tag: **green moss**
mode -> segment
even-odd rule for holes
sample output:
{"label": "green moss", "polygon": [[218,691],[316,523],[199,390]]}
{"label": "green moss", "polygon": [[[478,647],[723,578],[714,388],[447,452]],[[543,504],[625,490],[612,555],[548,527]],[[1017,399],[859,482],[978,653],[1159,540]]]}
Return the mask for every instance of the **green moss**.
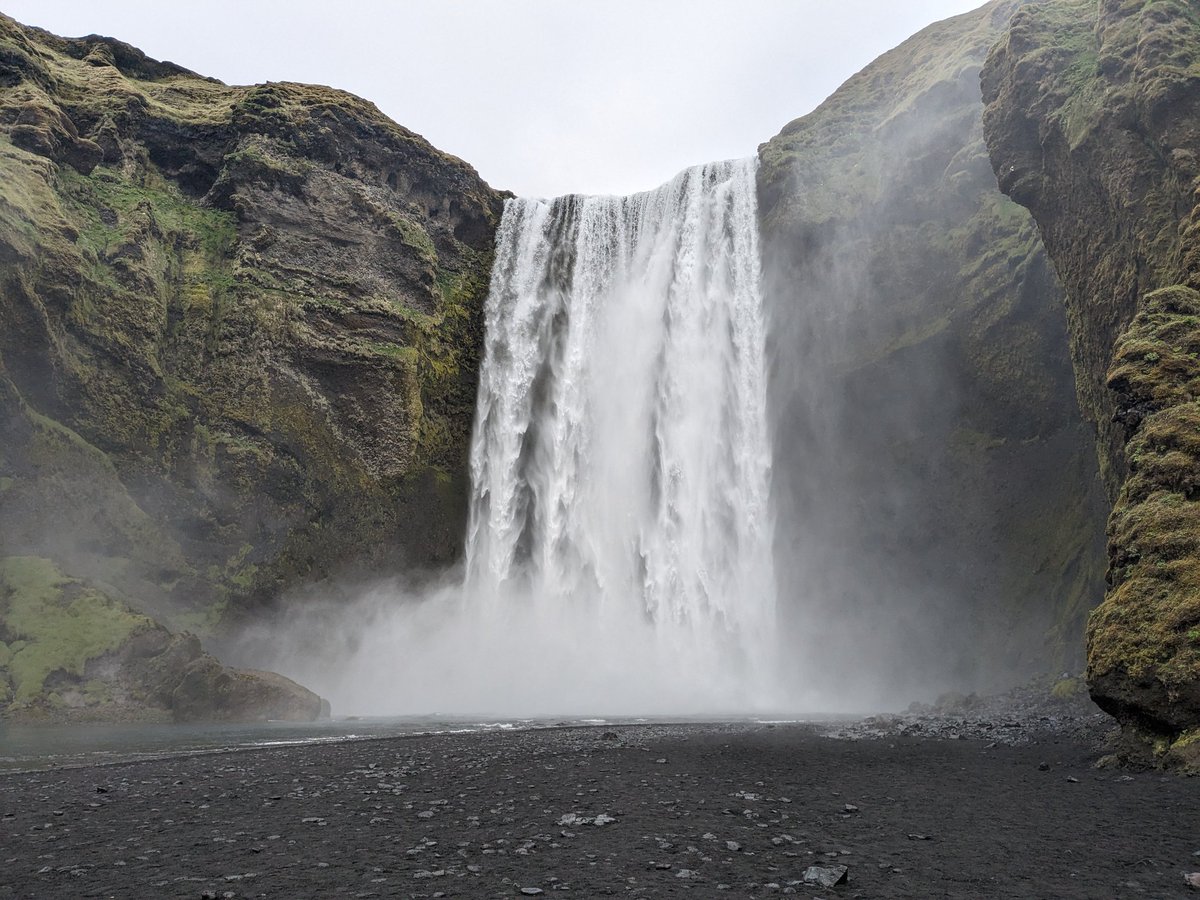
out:
{"label": "green moss", "polygon": [[81,677],[88,661],[118,648],[136,629],[152,624],[148,618],[133,613],[123,604],[62,574],[50,560],[33,557],[7,557],[0,560],[0,601],[5,631],[23,641],[19,648],[11,647],[12,653],[7,667],[14,687],[14,703],[28,703],[41,698],[45,679],[52,673],[60,671]]}
{"label": "green moss", "polygon": [[[204,284],[227,289],[233,281],[227,262],[237,234],[233,214],[200,206],[183,195],[177,186],[148,169],[134,177],[121,170],[99,167],[86,176],[68,168],[60,170],[58,188],[71,218],[79,224],[78,246],[102,267],[108,266],[109,285],[120,284],[124,278],[111,255],[128,242],[136,243],[144,255],[138,266],[168,274],[176,260],[166,258],[181,244],[186,253],[179,274],[185,284]],[[162,232],[161,248],[144,240],[147,227]]]}
{"label": "green moss", "polygon": [[[227,608],[242,610],[381,544],[431,544],[422,517],[395,502],[397,484],[432,467],[464,468],[489,257],[460,242],[445,216],[431,213],[424,194],[432,190],[483,229],[498,211],[497,198],[464,163],[437,151],[360,99],[332,89],[291,84],[232,88],[159,63],[29,30],[0,16],[0,42],[28,64],[0,99],[0,349],[12,372],[12,382],[0,368],[0,403],[17,397],[19,409],[5,435],[0,530],[10,554],[39,548],[39,534],[53,533],[74,550],[70,571],[100,579],[166,624],[212,630]],[[18,117],[73,124],[79,134],[24,151],[7,136]],[[438,533],[436,552],[452,556],[462,529]],[[76,138],[86,160],[58,154]]]}
{"label": "green moss", "polygon": [[1051,696],[1056,699],[1065,701],[1074,699],[1082,696],[1086,691],[1086,684],[1083,678],[1064,678],[1055,683],[1051,689]]}
{"label": "green moss", "polygon": [[416,347],[382,342],[370,342],[361,346],[369,353],[385,357],[407,365],[415,365],[420,356],[420,352]]}
{"label": "green moss", "polygon": [[1174,285],[1149,293],[1145,298],[1136,316],[1117,342],[1107,380],[1109,387],[1128,398],[1129,403],[1151,404],[1157,408],[1200,401],[1200,367],[1196,363],[1200,350],[1200,293],[1184,285]]}
{"label": "green moss", "polygon": [[1162,755],[1162,764],[1166,767],[1187,775],[1200,775],[1200,727],[1186,732],[1179,736],[1166,747]]}
{"label": "green moss", "polygon": [[438,262],[438,256],[432,240],[427,232],[421,225],[398,213],[392,213],[389,217],[390,223],[396,231],[404,245],[415,251],[421,259],[432,266],[436,266]]}
{"label": "green moss", "polygon": [[1089,668],[1098,675],[1124,669],[1134,679],[1154,679],[1173,689],[1200,680],[1200,404],[1200,372],[1188,354],[1200,346],[1200,292],[1175,286],[1147,294],[1138,314],[1118,342],[1108,380],[1122,407],[1147,410],[1125,448],[1131,471],[1121,491],[1109,525],[1112,588],[1102,607],[1095,613],[1089,627]]}
{"label": "green moss", "polygon": [[[180,613],[173,617],[172,624],[176,630],[193,634],[202,639],[207,638],[217,632],[229,607],[228,597],[211,603],[200,609]],[[213,577],[218,584],[221,580],[221,573],[217,572]]]}
{"label": "green moss", "polygon": [[241,178],[259,179],[269,184],[296,185],[316,168],[312,163],[296,155],[294,147],[288,148],[279,146],[269,138],[259,135],[252,135],[243,140],[238,149],[225,156],[225,164],[235,169]]}
{"label": "green moss", "polygon": [[66,230],[66,224],[59,213],[58,203],[50,187],[56,169],[50,161],[13,146],[6,134],[0,138],[0,228],[6,241],[11,243],[24,254],[33,253],[44,228]]}

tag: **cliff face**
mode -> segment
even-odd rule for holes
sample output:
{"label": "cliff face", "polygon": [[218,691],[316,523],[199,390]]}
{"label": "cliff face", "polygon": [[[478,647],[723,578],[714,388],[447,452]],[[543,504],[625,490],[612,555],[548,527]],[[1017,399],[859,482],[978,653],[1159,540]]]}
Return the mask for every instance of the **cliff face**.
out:
{"label": "cliff face", "polygon": [[1021,10],[983,72],[988,146],[1002,189],[1032,212],[1067,291],[1072,353],[1082,407],[1101,432],[1101,461],[1114,506],[1108,529],[1108,594],[1088,628],[1088,675],[1093,698],[1122,722],[1133,741],[1153,748],[1163,759],[1200,768],[1200,462],[1197,402],[1200,397],[1200,204],[1200,18],[1194,4],[1177,0],[1057,0]]}
{"label": "cliff face", "polygon": [[[466,460],[492,239],[503,201],[465,163],[441,153],[358,98],[331,89],[290,84],[229,88],[107,38],[62,39],[0,18],[0,558],[37,556],[168,626],[206,633],[290,586],[354,563],[423,566],[447,563],[459,552],[465,509]],[[26,640],[8,623],[0,641]]]}
{"label": "cliff face", "polygon": [[873,698],[869,685],[888,684],[900,700],[945,687],[988,687],[1041,670],[1077,666],[1085,617],[1100,598],[1105,504],[1095,471],[1094,442],[1076,404],[1060,288],[1028,213],[998,192],[982,136],[979,69],[1019,3],[1001,1],[930,27],[857,74],[814,113],[792,123],[761,149],[760,194],[772,359],[771,390],[777,418],[775,486],[780,515],[778,564],[799,654],[831,690]]}

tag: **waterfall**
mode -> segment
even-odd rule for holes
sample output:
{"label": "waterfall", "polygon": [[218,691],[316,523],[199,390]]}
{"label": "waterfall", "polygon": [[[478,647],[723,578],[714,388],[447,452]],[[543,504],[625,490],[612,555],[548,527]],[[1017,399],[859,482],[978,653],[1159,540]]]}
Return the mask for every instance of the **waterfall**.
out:
{"label": "waterfall", "polygon": [[350,616],[337,602],[269,636],[290,675],[316,687],[341,713],[512,716],[707,715],[778,709],[772,519],[768,502],[771,457],[766,423],[764,347],[754,159],[692,168],[657,190],[624,198],[568,196],[551,201],[509,199],[501,222],[486,314],[486,334],[470,460],[472,485],[464,572],[412,593],[386,583],[364,591]]}
{"label": "waterfall", "polygon": [[766,422],[764,348],[755,184],[755,158],[694,167],[657,190],[626,197],[568,196],[549,201],[512,198],[505,206],[486,311],[487,328],[471,457],[472,490],[462,614],[478,619],[476,653],[544,658],[555,681],[578,682],[579,703],[603,706],[639,688],[659,711],[747,707],[765,702],[773,668],[774,581],[769,503],[770,452]]}

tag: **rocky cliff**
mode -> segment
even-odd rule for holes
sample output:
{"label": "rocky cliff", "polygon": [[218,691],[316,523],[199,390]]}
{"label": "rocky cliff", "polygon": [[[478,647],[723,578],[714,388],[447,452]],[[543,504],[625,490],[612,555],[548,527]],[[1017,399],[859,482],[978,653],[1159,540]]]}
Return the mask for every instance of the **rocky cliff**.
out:
{"label": "rocky cliff", "polygon": [[1079,669],[1085,617],[1102,596],[1104,496],[1096,473],[1094,441],[1076,403],[1062,294],[1029,213],[998,191],[983,140],[979,76],[982,64],[1020,3],[997,0],[976,11],[929,27],[854,76],[815,112],[792,123],[760,149],[760,198],[772,356],[771,391],[777,419],[775,483],[779,506],[780,578],[800,657],[830,691],[874,700],[883,684],[886,700],[912,699],[939,688],[985,688],[1043,670]]}
{"label": "rocky cliff", "polygon": [[1031,210],[1066,290],[1073,360],[1082,408],[1099,429],[1102,467],[1114,506],[1108,528],[1108,593],[1087,628],[1088,674],[1092,697],[1121,721],[1130,740],[1126,751],[1200,769],[1200,417],[1200,193],[1200,12],[1185,0],[1055,0],[1023,8],[989,58],[983,74],[987,141],[1002,190]]}
{"label": "rocky cliff", "polygon": [[[82,631],[117,608],[151,617],[168,628],[206,634],[294,585],[357,564],[417,567],[447,564],[459,553],[465,510],[466,459],[492,239],[503,201],[466,164],[440,152],[360,99],[331,89],[287,83],[231,88],[107,38],[62,39],[0,17],[0,564],[51,573],[99,602],[66,602]],[[0,602],[0,694],[34,706],[47,698],[18,662],[39,640],[13,611],[26,599],[11,580]],[[45,646],[38,671],[84,679],[87,653]],[[116,636],[96,653],[121,653]]]}

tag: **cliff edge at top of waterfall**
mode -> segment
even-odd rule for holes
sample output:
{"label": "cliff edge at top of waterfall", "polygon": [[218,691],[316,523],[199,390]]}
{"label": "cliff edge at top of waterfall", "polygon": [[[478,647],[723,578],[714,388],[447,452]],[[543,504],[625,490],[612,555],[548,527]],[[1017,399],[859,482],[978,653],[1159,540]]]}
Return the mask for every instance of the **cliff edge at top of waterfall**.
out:
{"label": "cliff edge at top of waterfall", "polygon": [[[0,597],[0,707],[106,706],[103,673],[95,660],[121,646],[134,616],[150,615],[169,628],[210,635],[290,587],[352,565],[438,566],[459,554],[466,507],[466,461],[492,243],[503,200],[468,166],[387,119],[371,103],[330,88],[280,83],[235,88],[150,58],[122,42],[102,37],[63,39],[0,16],[0,504],[0,566],[53,574],[34,581],[68,586],[34,597],[26,580],[6,578]],[[69,646],[40,635],[37,617],[17,615],[42,598],[41,614],[67,617],[81,635],[96,625],[112,640]]]}

